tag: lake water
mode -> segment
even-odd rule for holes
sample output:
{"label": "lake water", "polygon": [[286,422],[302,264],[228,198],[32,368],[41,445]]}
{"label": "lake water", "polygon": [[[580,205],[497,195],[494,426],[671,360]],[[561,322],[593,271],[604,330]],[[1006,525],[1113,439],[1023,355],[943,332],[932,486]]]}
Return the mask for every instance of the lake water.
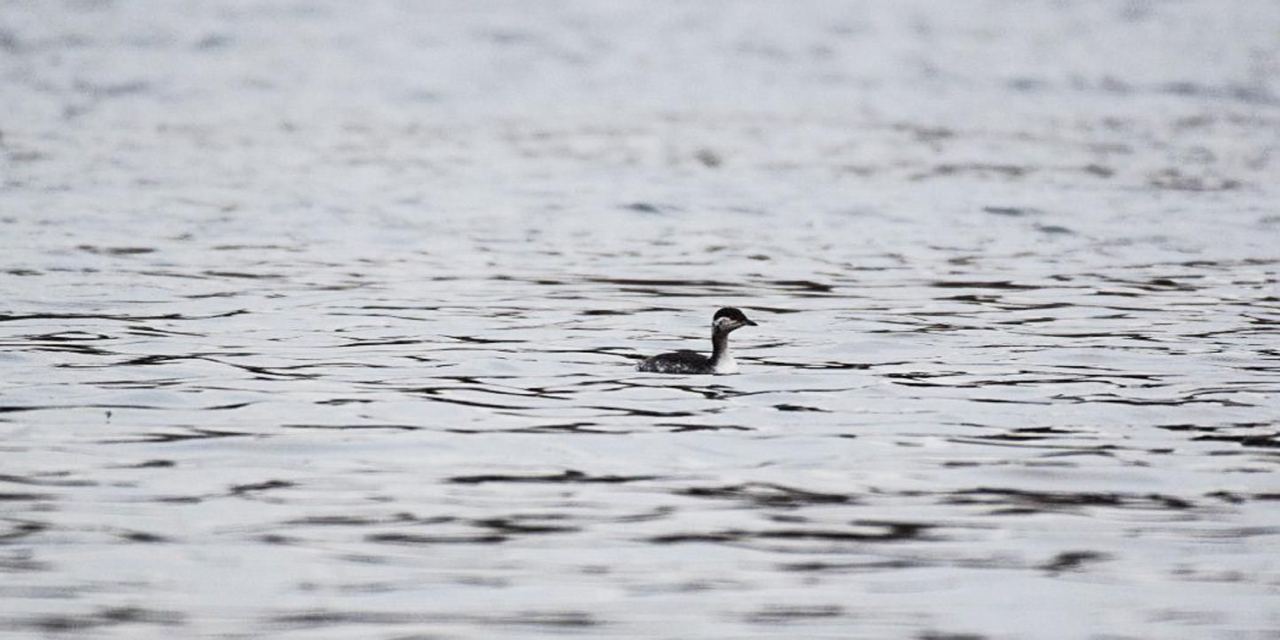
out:
{"label": "lake water", "polygon": [[[1280,7],[1273,2],[520,2],[13,2],[0,4],[0,637],[436,638],[1280,638]],[[740,376],[661,376],[633,371],[640,357],[678,348],[707,350],[711,313],[734,304],[761,324],[733,334]]]}

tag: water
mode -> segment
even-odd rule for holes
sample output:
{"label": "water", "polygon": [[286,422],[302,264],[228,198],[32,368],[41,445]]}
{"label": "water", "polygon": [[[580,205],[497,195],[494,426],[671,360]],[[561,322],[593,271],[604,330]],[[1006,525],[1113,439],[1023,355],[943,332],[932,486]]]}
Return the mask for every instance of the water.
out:
{"label": "water", "polygon": [[[1280,422],[1280,215],[1275,206],[1280,124],[1280,11],[1271,2],[1203,3],[585,3],[295,3],[13,3],[0,8],[3,188],[0,201],[0,635],[11,637],[336,637],[1275,638],[1280,626]],[[672,377],[635,373],[639,358],[669,349],[707,349],[711,313],[738,305],[761,324],[734,334],[740,376]]]}

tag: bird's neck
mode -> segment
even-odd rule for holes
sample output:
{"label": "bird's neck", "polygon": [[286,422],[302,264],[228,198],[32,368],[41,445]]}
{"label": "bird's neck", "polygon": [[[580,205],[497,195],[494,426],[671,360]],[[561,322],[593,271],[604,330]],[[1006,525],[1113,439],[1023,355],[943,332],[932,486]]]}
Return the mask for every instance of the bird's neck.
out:
{"label": "bird's neck", "polygon": [[736,368],[736,363],[730,353],[729,346],[729,332],[725,331],[713,330],[712,340],[713,344],[713,350],[711,358],[712,367],[718,372],[730,372]]}

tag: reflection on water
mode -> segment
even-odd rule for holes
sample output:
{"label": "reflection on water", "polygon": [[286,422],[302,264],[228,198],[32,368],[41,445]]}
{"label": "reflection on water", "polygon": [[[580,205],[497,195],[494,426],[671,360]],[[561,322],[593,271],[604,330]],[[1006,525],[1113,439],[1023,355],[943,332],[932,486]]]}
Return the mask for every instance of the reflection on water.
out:
{"label": "reflection on water", "polygon": [[[12,123],[2,123],[6,197],[0,201],[0,635],[304,637],[975,637],[1270,637],[1278,627],[1280,496],[1280,260],[1273,174],[1278,120],[1272,85],[1215,84],[1203,53],[1219,42],[1219,5],[1192,1],[1100,15],[1093,5],[1020,4],[1040,38],[931,4],[851,5],[862,12],[706,3],[598,13],[590,3],[556,5],[540,15],[491,5],[424,16],[428,9],[383,5],[361,17],[336,4],[228,8],[193,17],[162,8],[69,3],[51,18],[21,5],[0,10]],[[724,305],[740,306],[762,326],[734,338],[740,376],[660,376],[633,371],[643,354],[707,346],[706,317]],[[1098,29],[1076,81],[1026,76],[1006,54],[1037,46],[1081,53],[1053,30],[1075,19]],[[1123,35],[1148,53],[1206,24],[1173,80],[1095,68]],[[714,90],[673,114],[660,77],[732,86],[766,100],[754,110],[728,109]],[[1235,28],[1261,61],[1278,59],[1273,5],[1253,4],[1255,28]],[[261,30],[288,23],[322,42],[309,84],[298,79],[298,48]],[[434,60],[451,50],[488,92],[448,94],[451,72]],[[912,64],[860,55],[904,44],[920,47]],[[428,65],[424,74],[376,72],[399,56]],[[83,65],[64,85],[50,50]],[[560,91],[523,84],[522,59]],[[617,90],[635,84],[637,104],[615,113]],[[813,107],[858,96],[857,114]],[[561,91],[580,100],[572,118],[555,106]],[[387,32],[381,51],[355,35]],[[723,61],[740,63],[743,75],[721,79]],[[284,118],[293,98],[315,107]],[[1159,17],[1172,36],[1139,26]],[[722,23],[731,41],[703,37]],[[58,104],[52,120],[32,104]]]}

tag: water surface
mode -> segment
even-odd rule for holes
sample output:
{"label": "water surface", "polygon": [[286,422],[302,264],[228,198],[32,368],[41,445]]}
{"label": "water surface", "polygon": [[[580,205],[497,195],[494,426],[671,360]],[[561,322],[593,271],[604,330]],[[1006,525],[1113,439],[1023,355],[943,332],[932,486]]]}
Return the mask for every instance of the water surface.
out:
{"label": "water surface", "polygon": [[[1271,3],[1174,3],[637,3],[342,4],[17,3],[0,8],[3,188],[0,209],[0,634],[15,637],[338,637],[1273,638],[1280,627],[1280,480],[1280,212],[1277,208],[1279,13]],[[707,349],[711,313],[738,305],[761,324],[734,334],[740,376],[686,377],[635,373],[640,357],[678,348]]]}

